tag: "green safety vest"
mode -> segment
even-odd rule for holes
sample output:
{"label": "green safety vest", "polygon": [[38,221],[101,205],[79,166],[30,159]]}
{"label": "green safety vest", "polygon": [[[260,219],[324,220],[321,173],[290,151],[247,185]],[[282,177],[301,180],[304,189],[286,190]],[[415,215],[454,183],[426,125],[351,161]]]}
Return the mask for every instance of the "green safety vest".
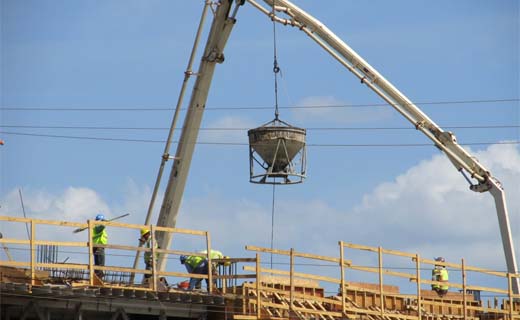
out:
{"label": "green safety vest", "polygon": [[[220,251],[216,250],[210,250],[210,255],[211,259],[222,259],[224,257],[222,253]],[[202,254],[206,254],[207,256],[207,250],[204,250],[199,252]]]}
{"label": "green safety vest", "polygon": [[[440,280],[448,282],[449,280],[449,278],[448,271],[444,268],[440,270]],[[448,290],[449,286],[444,284],[441,284],[440,289],[443,290]]]}
{"label": "green safety vest", "polygon": [[99,225],[93,228],[92,242],[95,244],[103,244],[103,245],[107,244],[108,237],[105,226],[101,225]]}
{"label": "green safety vest", "polygon": [[[448,272],[445,268],[439,269],[438,270],[437,268],[432,270],[432,281],[444,281],[448,282],[449,280]],[[448,290],[449,286],[443,284],[439,286],[438,284],[432,284],[432,289],[435,290],[435,289]]]}
{"label": "green safety vest", "polygon": [[[152,261],[152,252],[150,251],[148,251],[144,253],[144,259],[145,261],[150,262]],[[149,237],[144,244],[145,247],[149,249],[151,248],[151,237]],[[156,241],[154,243],[154,248],[157,249],[158,247],[158,245]],[[156,261],[159,257],[159,253],[156,253]]]}
{"label": "green safety vest", "polygon": [[196,256],[190,256],[186,259],[185,263],[193,268],[195,268],[201,264],[205,259],[204,257]]}

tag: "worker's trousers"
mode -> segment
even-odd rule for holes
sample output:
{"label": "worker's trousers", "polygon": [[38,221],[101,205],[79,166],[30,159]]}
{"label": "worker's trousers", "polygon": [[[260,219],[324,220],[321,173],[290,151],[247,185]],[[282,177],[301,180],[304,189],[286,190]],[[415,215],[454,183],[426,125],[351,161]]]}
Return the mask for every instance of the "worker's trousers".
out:
{"label": "worker's trousers", "polygon": [[[189,270],[187,264],[186,266],[188,270],[188,272],[196,274],[202,274],[207,275],[208,273],[208,264],[206,260],[204,260],[196,267],[190,270]],[[190,278],[189,286],[189,290],[192,290],[197,287],[200,288],[200,284],[202,280],[203,279],[197,278]],[[206,278],[206,283],[209,289],[209,283],[207,279]]]}
{"label": "worker's trousers", "polygon": [[[105,252],[104,248],[93,247],[94,260],[94,264],[97,266],[105,266]],[[95,274],[101,279],[103,278],[104,274],[105,273],[101,270],[95,270]]]}

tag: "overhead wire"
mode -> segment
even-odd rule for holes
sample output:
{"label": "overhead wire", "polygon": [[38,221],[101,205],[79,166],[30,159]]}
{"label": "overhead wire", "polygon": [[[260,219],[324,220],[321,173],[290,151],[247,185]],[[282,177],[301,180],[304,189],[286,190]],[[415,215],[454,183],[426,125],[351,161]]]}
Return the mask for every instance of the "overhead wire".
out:
{"label": "overhead wire", "polygon": [[[130,142],[153,143],[165,143],[165,140],[137,139],[116,138],[98,137],[76,136],[44,134],[26,133],[1,131],[0,134],[37,137],[54,138],[67,139],[88,140],[107,141]],[[311,143],[306,145],[309,147],[422,147],[426,146],[430,147],[435,145],[431,143],[405,143],[383,144],[327,144]],[[459,145],[464,146],[487,145],[503,145],[520,144],[520,141],[515,140],[513,141],[501,141],[481,142],[459,143]],[[216,145],[239,146],[248,146],[248,143],[236,142],[207,142],[202,141],[194,143],[197,145]],[[178,143],[178,141],[172,141],[172,143]]]}
{"label": "overhead wire", "polygon": [[[151,107],[147,108],[143,107],[127,108],[108,108],[104,107],[100,108],[72,107],[44,107],[40,108],[36,107],[15,107],[5,106],[0,108],[0,111],[82,111],[89,112],[106,111],[110,112],[125,111],[173,111],[176,109],[172,107]],[[415,102],[416,105],[452,105],[475,104],[497,103],[516,102],[520,101],[518,98],[509,98],[505,99],[491,99],[469,100],[457,100],[435,101],[431,101]],[[332,108],[353,108],[376,107],[385,107],[390,105],[387,103],[365,103],[361,104],[338,104],[300,105],[281,107],[278,109],[309,109]],[[206,106],[205,111],[232,110],[261,110],[272,109],[272,106],[238,106],[216,107]],[[188,108],[181,108],[181,110],[185,110]]]}
{"label": "overhead wire", "polygon": [[[0,128],[39,129],[57,129],[92,130],[148,130],[152,131],[159,130],[168,130],[171,128],[165,127],[135,127],[95,126],[54,126],[46,125],[48,126],[38,125],[8,125],[0,124]],[[412,130],[416,131],[416,127],[406,126],[401,127],[306,127],[306,130],[326,131],[339,130]],[[515,129],[520,128],[520,125],[465,125],[467,126],[458,125],[456,126],[443,126],[444,129]],[[203,127],[198,130],[205,131],[246,131],[251,128],[232,127]],[[177,127],[173,130],[180,130],[183,128]]]}

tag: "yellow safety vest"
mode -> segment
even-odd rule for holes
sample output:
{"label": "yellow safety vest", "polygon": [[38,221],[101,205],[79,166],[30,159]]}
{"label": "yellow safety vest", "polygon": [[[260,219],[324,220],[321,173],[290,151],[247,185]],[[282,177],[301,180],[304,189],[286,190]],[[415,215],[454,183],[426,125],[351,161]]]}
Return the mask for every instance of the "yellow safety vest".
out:
{"label": "yellow safety vest", "polygon": [[185,263],[193,268],[195,268],[201,264],[205,259],[204,257],[196,256],[190,256],[186,259]]}
{"label": "yellow safety vest", "polygon": [[[444,268],[440,270],[440,280],[448,282],[449,280],[449,278],[448,271]],[[448,290],[449,288],[449,286],[444,284],[441,284],[440,289],[443,290]]]}
{"label": "yellow safety vest", "polygon": [[[152,252],[150,251],[148,251],[144,253],[144,260],[147,262],[151,262],[152,260]],[[149,237],[144,244],[145,247],[149,249],[151,248],[151,237]],[[154,248],[157,249],[158,247],[158,245],[156,241],[154,243]],[[159,257],[159,253],[156,253],[156,261]]]}
{"label": "yellow safety vest", "polygon": [[105,226],[101,225],[99,225],[95,227],[94,226],[93,231],[92,242],[95,244],[103,244],[103,245],[107,244],[108,237]]}
{"label": "yellow safety vest", "polygon": [[[211,259],[222,259],[224,257],[222,253],[220,251],[216,250],[210,250],[210,255]],[[202,254],[206,254],[207,256],[207,250],[204,250],[199,252]]]}

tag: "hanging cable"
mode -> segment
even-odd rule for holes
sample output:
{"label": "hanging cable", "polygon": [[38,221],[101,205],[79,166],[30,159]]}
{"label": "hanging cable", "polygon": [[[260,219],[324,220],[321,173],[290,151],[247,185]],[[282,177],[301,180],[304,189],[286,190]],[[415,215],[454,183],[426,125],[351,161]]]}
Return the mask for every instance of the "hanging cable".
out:
{"label": "hanging cable", "polygon": [[[276,32],[275,14],[275,10],[276,0],[273,1],[272,11],[273,33],[273,62],[274,84],[275,106],[275,120],[279,120],[278,99],[278,81],[277,77],[280,70],[277,59]],[[274,247],[274,229],[275,207],[275,184],[273,184],[272,195],[272,199],[271,232],[271,251],[275,248]],[[270,268],[273,269],[273,253],[271,252],[270,258]]]}
{"label": "hanging cable", "polygon": [[273,66],[274,80],[275,102],[275,120],[278,120],[279,116],[278,103],[278,73],[280,72],[280,68],[278,64],[277,57],[276,33],[275,10],[275,2],[277,1],[273,1],[272,13],[272,17],[271,17],[273,24]]}
{"label": "hanging cable", "polygon": [[270,264],[270,268],[273,269],[273,252],[272,252],[274,248],[274,231],[275,211],[275,184],[273,184],[272,195],[272,202],[271,229],[271,247]]}

